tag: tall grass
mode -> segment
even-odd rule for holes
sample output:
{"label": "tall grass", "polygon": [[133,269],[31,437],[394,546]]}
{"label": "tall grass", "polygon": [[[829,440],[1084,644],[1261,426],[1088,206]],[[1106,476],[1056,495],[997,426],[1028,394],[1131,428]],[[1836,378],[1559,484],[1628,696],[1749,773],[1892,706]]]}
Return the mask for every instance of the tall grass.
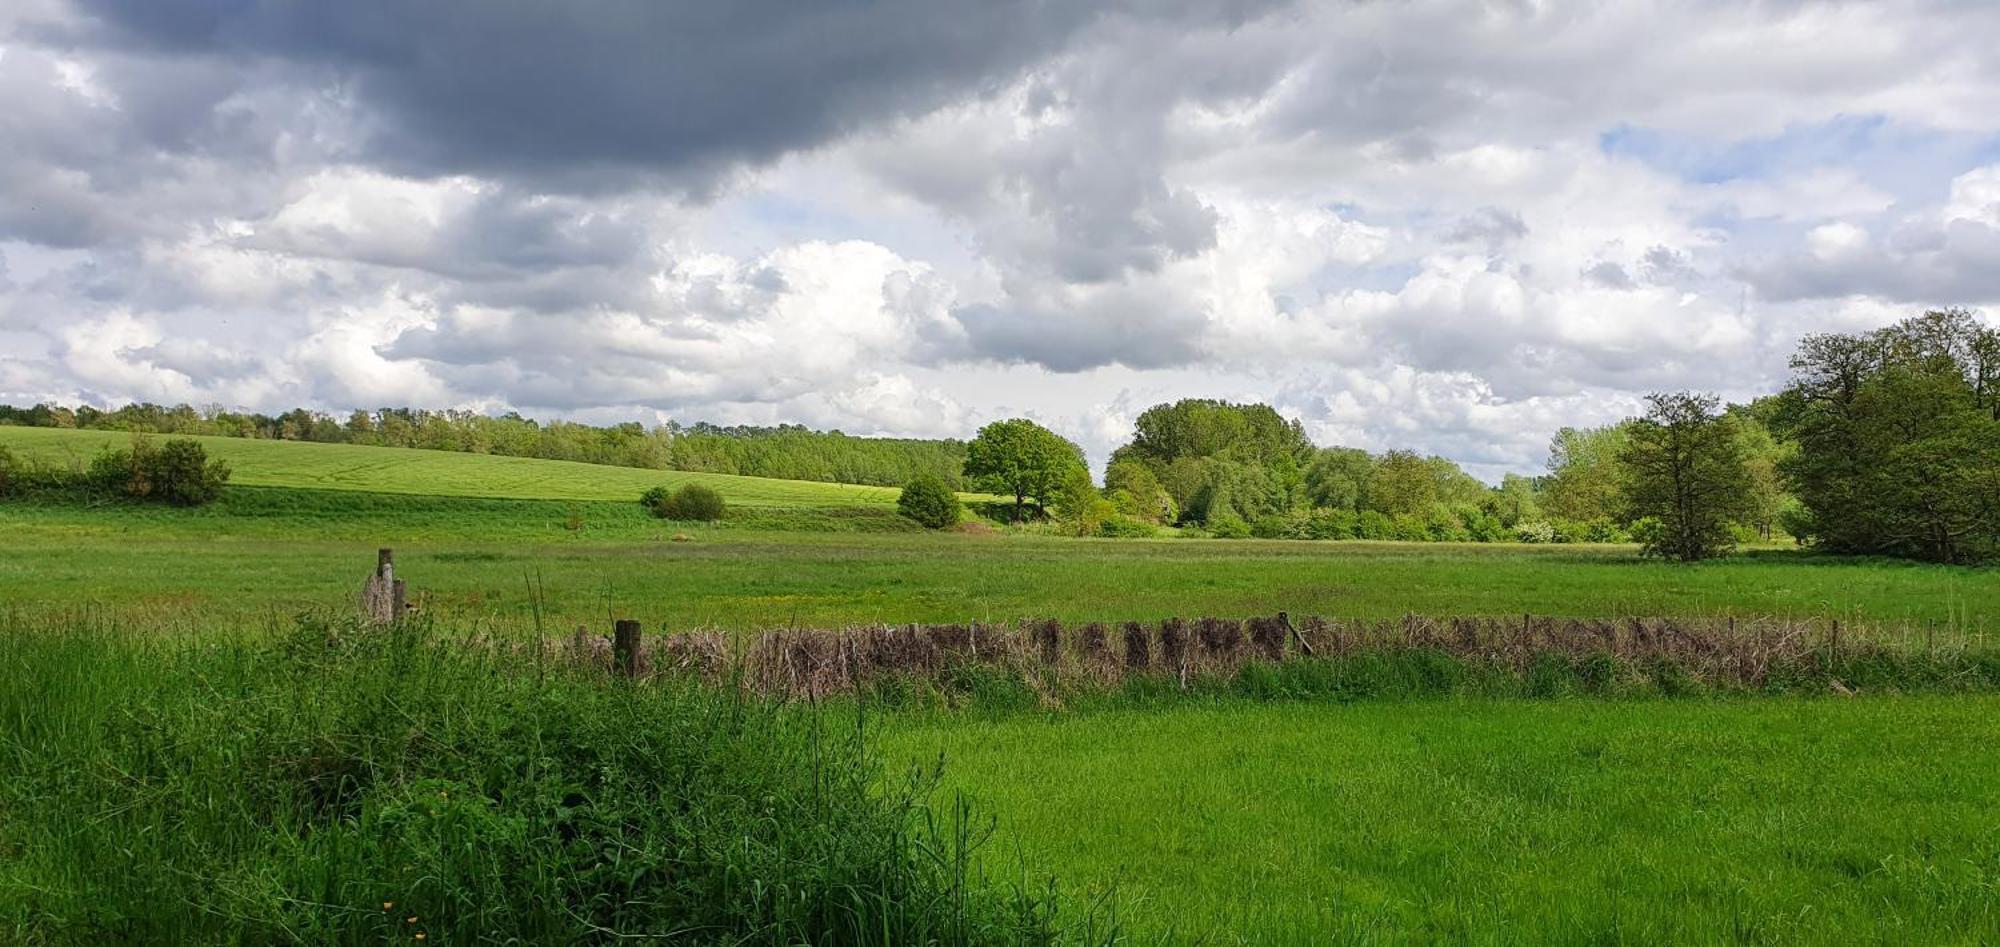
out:
{"label": "tall grass", "polygon": [[988,884],[968,867],[982,833],[962,805],[933,812],[925,801],[935,774],[918,772],[885,788],[858,731],[699,686],[617,684],[534,662],[514,663],[418,626],[363,634],[312,621],[278,634],[186,640],[143,636],[84,620],[39,627],[0,619],[0,942],[32,944],[585,943],[644,936],[699,943],[1043,943],[1084,934],[1057,930],[1052,897]]}

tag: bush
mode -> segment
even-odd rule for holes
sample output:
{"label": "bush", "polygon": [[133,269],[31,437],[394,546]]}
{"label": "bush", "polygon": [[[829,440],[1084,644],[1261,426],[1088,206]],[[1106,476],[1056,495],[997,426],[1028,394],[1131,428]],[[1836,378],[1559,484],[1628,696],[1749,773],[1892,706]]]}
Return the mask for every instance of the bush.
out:
{"label": "bush", "polygon": [[940,476],[922,475],[912,479],[903,486],[897,502],[898,512],[928,529],[944,529],[957,524],[961,515],[961,505],[954,491]]}
{"label": "bush", "polygon": [[1305,537],[1314,540],[1343,540],[1355,538],[1355,518],[1353,512],[1343,509],[1316,509],[1309,514],[1303,525]]}
{"label": "bush", "polygon": [[1635,521],[1630,528],[1631,538],[1649,550],[1656,548],[1666,539],[1666,531],[1663,522],[1655,517],[1648,516]]}
{"label": "bush", "polygon": [[1556,541],[1556,531],[1552,524],[1546,521],[1522,522],[1516,526],[1515,533],[1519,542],[1530,544],[1548,544]]}
{"label": "bush", "polygon": [[725,500],[716,490],[700,484],[689,484],[669,493],[662,487],[651,488],[642,498],[642,503],[646,503],[655,516],[668,520],[712,522],[721,519],[725,511]]}
{"label": "bush", "polygon": [[17,462],[10,450],[3,445],[0,445],[0,497],[4,497],[12,493],[15,487]]}
{"label": "bush", "polygon": [[1395,523],[1385,514],[1376,510],[1368,510],[1359,514],[1354,532],[1356,538],[1370,540],[1385,540],[1395,538]]}
{"label": "bush", "polygon": [[1303,538],[1297,528],[1298,522],[1292,518],[1282,514],[1272,513],[1260,517],[1250,525],[1250,534],[1256,538],[1269,539],[1286,539]]}
{"label": "bush", "polygon": [[1098,527],[1097,535],[1106,538],[1150,538],[1158,535],[1158,529],[1153,524],[1132,517],[1120,515],[1105,519]]}
{"label": "bush", "polygon": [[1206,525],[1207,531],[1216,538],[1225,539],[1240,539],[1251,538],[1251,527],[1241,517],[1230,511],[1225,511],[1224,515],[1210,519]]}
{"label": "bush", "polygon": [[42,489],[105,498],[122,496],[188,507],[203,505],[218,498],[231,473],[225,461],[209,459],[203,446],[190,439],[175,439],[156,447],[150,440],[135,438],[130,449],[106,450],[94,457],[82,472],[44,469],[34,478]]}

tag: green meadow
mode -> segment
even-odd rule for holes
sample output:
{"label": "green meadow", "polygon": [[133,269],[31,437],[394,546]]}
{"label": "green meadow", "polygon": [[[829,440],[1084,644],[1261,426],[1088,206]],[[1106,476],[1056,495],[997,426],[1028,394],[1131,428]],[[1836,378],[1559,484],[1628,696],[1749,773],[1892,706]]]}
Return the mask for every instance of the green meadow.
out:
{"label": "green meadow", "polygon": [[[232,485],[429,496],[631,502],[649,486],[701,483],[722,491],[731,503],[743,507],[801,508],[839,506],[892,508],[897,491],[882,487],[777,480],[720,474],[656,471],[575,462],[369,446],[202,436],[194,437],[212,457],[227,461],[233,469]],[[24,458],[57,464],[84,463],[101,450],[125,446],[132,437],[120,432],[0,426],[0,444]]]}
{"label": "green meadow", "polygon": [[[2000,711],[1994,695],[1887,687],[1844,696],[1504,699],[1466,696],[1319,702],[1199,694],[1087,707],[867,710],[864,744],[824,755],[821,740],[853,729],[849,709],[763,708],[737,723],[732,703],[676,687],[604,696],[604,686],[519,662],[461,661],[431,642],[378,650],[333,633],[383,546],[393,547],[428,626],[513,633],[638,617],[650,632],[1053,617],[1072,622],[1247,614],[1809,617],[1894,626],[1980,650],[2000,624],[2000,571],[1830,557],[1775,547],[1688,567],[1640,560],[1632,547],[1071,538],[1011,528],[929,534],[894,516],[893,491],[384,448],[204,438],[237,472],[221,501],[195,510],[18,499],[0,502],[0,757],[0,938],[23,942],[379,943],[408,933],[351,905],[394,899],[373,875],[406,859],[433,872],[411,890],[448,944],[511,926],[559,939],[590,934],[560,907],[589,885],[590,923],[625,915],[596,854],[543,840],[536,829],[602,803],[587,832],[642,824],[655,846],[714,844],[737,833],[774,847],[685,849],[697,887],[662,883],[659,898],[744,898],[757,910],[717,920],[749,942],[1103,942],[1193,943],[1989,943],[2000,938]],[[793,898],[827,885],[902,885],[920,901],[838,910],[729,888],[746,871],[785,873]],[[714,526],[662,522],[633,502],[644,487],[700,480],[724,492],[733,512]],[[661,805],[657,782],[746,766],[738,783],[688,783],[730,815],[697,824],[637,815]],[[0,427],[0,445],[53,463],[82,458],[119,435]],[[952,801],[961,797],[993,834],[973,855]],[[943,764],[929,795],[898,796],[904,773]],[[793,778],[822,764],[865,768],[865,779],[828,782]],[[826,785],[881,798],[850,809],[827,800]],[[508,853],[499,865],[457,857],[466,844]],[[741,798],[778,800],[769,811],[736,811]],[[795,844],[753,826],[795,824]],[[809,848],[835,860],[816,868],[793,857]],[[439,791],[473,806],[432,810]],[[754,747],[743,726],[787,743]],[[178,904],[149,920],[146,897]],[[124,892],[100,880],[150,878]],[[203,907],[203,883],[227,888]]]}

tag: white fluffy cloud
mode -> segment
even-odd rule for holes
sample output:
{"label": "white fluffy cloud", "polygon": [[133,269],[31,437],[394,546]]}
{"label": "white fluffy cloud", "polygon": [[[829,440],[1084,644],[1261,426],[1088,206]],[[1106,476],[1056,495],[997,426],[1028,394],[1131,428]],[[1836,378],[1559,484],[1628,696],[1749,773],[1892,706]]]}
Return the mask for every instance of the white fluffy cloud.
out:
{"label": "white fluffy cloud", "polygon": [[[0,304],[0,401],[140,399],[333,410],[407,403],[585,418],[815,424],[854,432],[961,436],[1002,413],[1041,417],[1103,456],[1148,404],[1185,395],[1267,400],[1300,417],[1320,442],[1438,451],[1486,475],[1537,468],[1554,427],[1614,420],[1651,389],[1697,387],[1745,398],[1780,383],[1790,348],[1804,332],[1874,326],[1930,305],[1993,306],[2000,294],[2000,65],[1979,39],[2000,33],[2000,7],[1954,0],[1741,4],[1688,0],[1586,5],[1458,0],[999,7],[900,3],[836,15],[772,0],[736,17],[620,0],[589,19],[469,3],[442,25],[398,5],[356,4],[308,21],[283,4],[220,8],[187,0],[34,0],[0,14]],[[674,57],[605,55],[658,46]]]}

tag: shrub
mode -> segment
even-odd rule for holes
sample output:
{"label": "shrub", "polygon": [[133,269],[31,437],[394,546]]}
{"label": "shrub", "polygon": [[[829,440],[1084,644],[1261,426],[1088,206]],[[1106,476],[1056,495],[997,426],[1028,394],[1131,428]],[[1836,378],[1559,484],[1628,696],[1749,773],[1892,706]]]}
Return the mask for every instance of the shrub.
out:
{"label": "shrub", "polygon": [[1315,509],[1304,521],[1304,533],[1306,538],[1316,540],[1344,540],[1354,538],[1355,530],[1355,517],[1351,511],[1343,509]]}
{"label": "shrub", "polygon": [[1616,543],[1628,541],[1629,535],[1610,519],[1599,517],[1581,524],[1582,541],[1592,543]]}
{"label": "shrub", "polygon": [[1099,526],[1097,535],[1106,538],[1150,538],[1158,535],[1158,529],[1153,524],[1132,517],[1119,515],[1105,519]]}
{"label": "shrub", "polygon": [[230,475],[229,467],[221,460],[209,461],[204,448],[197,442],[189,439],[173,439],[145,459],[145,472],[153,496],[173,505],[194,507],[217,499]]}
{"label": "shrub", "polygon": [[898,512],[928,529],[943,529],[957,524],[961,514],[961,505],[954,491],[940,476],[922,475],[912,479],[903,486],[897,502]]}
{"label": "shrub", "polygon": [[6,496],[13,492],[15,486],[17,462],[10,450],[3,445],[0,445],[0,497]]}
{"label": "shrub", "polygon": [[649,506],[654,515],[668,520],[712,522],[721,519],[725,511],[725,502],[721,494],[709,487],[699,484],[687,484],[667,494],[663,488],[655,487],[645,495],[655,499]]}
{"label": "shrub", "polygon": [[1483,511],[1473,511],[1465,515],[1465,526],[1469,537],[1472,541],[1484,543],[1502,542],[1512,538],[1502,520],[1492,513]]}
{"label": "shrub", "polygon": [[1657,517],[1646,516],[1632,523],[1630,529],[1630,538],[1648,549],[1656,548],[1665,538],[1665,526]]}
{"label": "shrub", "polygon": [[1534,544],[1548,544],[1556,541],[1556,532],[1553,525],[1546,521],[1522,522],[1516,526],[1515,533],[1518,540],[1523,543]]}
{"label": "shrub", "polygon": [[1260,517],[1250,525],[1250,534],[1256,538],[1271,539],[1286,539],[1301,538],[1296,529],[1297,521],[1282,514],[1271,513]]}
{"label": "shrub", "polygon": [[1395,538],[1395,523],[1385,514],[1376,510],[1368,510],[1359,514],[1354,531],[1356,538],[1371,540],[1383,540]]}
{"label": "shrub", "polygon": [[1225,511],[1223,516],[1211,518],[1206,525],[1208,532],[1216,538],[1227,539],[1242,539],[1251,537],[1250,525],[1232,511]]}
{"label": "shrub", "polygon": [[200,506],[218,498],[231,473],[225,461],[209,459],[203,446],[188,438],[175,439],[156,447],[150,440],[135,438],[130,449],[104,451],[93,458],[82,473],[59,473],[45,478],[48,487],[106,497],[121,496],[161,501],[178,506]]}

